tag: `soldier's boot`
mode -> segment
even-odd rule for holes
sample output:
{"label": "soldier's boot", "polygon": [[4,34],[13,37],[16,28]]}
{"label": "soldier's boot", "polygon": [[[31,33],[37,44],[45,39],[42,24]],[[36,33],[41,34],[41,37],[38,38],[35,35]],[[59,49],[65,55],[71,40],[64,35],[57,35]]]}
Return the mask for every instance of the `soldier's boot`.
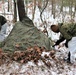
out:
{"label": "soldier's boot", "polygon": [[65,57],[64,61],[68,62],[66,63],[71,63],[70,58],[71,54],[70,56],[70,51],[68,54],[68,58],[66,59]]}

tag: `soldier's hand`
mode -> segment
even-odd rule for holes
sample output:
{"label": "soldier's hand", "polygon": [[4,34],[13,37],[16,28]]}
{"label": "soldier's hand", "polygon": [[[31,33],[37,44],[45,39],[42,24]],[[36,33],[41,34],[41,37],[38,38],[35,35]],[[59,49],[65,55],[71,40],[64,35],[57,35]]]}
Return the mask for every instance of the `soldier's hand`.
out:
{"label": "soldier's hand", "polygon": [[55,45],[54,45],[51,47],[55,47]]}

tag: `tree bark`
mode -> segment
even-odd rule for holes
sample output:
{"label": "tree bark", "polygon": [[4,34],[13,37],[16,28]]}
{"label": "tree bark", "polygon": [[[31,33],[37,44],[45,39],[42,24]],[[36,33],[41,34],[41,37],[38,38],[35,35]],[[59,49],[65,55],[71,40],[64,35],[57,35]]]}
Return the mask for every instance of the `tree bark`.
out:
{"label": "tree bark", "polygon": [[32,16],[32,20],[34,20],[35,14],[36,4],[36,0],[32,0],[34,1],[34,7]]}
{"label": "tree bark", "polygon": [[9,11],[9,0],[8,1],[8,13]]}
{"label": "tree bark", "polygon": [[60,13],[63,12],[63,0],[61,0],[61,4]]}
{"label": "tree bark", "polygon": [[38,0],[38,6],[40,13],[42,9],[42,1],[40,0]]}
{"label": "tree bark", "polygon": [[8,12],[12,11],[12,0],[8,0]]}
{"label": "tree bark", "polygon": [[14,22],[17,22],[17,15],[16,4],[15,0],[14,1]]}
{"label": "tree bark", "polygon": [[69,3],[69,13],[71,16],[71,20],[72,18],[72,0],[70,0]]}
{"label": "tree bark", "polygon": [[24,1],[25,0],[17,0],[18,12],[20,22],[21,21],[22,21],[26,14],[25,12]]}
{"label": "tree bark", "polygon": [[55,0],[52,0],[52,13],[54,19],[55,17]]}
{"label": "tree bark", "polygon": [[26,10],[26,15],[28,11],[28,0],[25,0]]}

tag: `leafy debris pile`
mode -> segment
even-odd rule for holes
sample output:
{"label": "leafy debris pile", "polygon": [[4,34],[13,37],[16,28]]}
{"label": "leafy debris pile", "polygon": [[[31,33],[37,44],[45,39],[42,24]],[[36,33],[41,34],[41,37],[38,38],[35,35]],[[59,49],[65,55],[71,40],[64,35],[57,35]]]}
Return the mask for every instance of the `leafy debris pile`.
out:
{"label": "leafy debris pile", "polygon": [[66,53],[67,51],[66,49],[60,50],[62,49],[58,50],[47,50],[43,47],[39,47],[35,46],[33,47],[31,47],[24,51],[16,51],[11,54],[7,53],[5,53],[1,50],[3,49],[0,49],[0,66],[1,64],[0,69],[0,74],[3,75],[12,75],[10,74],[15,75],[47,75],[45,74],[50,75],[76,75],[75,72],[76,74],[76,65],[70,64],[64,61],[63,58],[68,54]]}
{"label": "leafy debris pile", "polygon": [[24,51],[15,51],[13,55],[13,60],[18,61],[22,63],[28,63],[26,62],[33,60],[36,64],[40,58],[41,60],[41,53],[46,49],[44,48],[40,48],[36,46],[35,47],[31,47]]}
{"label": "leafy debris pile", "polygon": [[[38,60],[42,60],[45,64],[46,66],[50,67],[51,65],[51,64],[48,60],[48,63],[46,59],[51,60],[52,59],[56,59],[55,56],[56,51],[54,50],[47,50],[43,47],[33,46],[35,47],[31,47],[24,51],[15,51],[15,52],[11,54],[2,52],[2,49],[0,49],[0,64],[4,62],[6,59],[6,63],[10,58],[11,62],[12,60],[15,61],[22,63],[27,63],[27,62],[32,60],[35,64],[38,64]],[[49,54],[50,55],[44,54],[44,56],[42,56],[43,51],[44,52],[48,52]]]}

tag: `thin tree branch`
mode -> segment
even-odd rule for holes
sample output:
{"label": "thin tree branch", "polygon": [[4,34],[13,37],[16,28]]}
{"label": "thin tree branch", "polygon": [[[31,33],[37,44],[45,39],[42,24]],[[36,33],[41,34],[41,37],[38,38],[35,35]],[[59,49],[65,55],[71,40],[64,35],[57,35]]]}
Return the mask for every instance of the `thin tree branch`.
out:
{"label": "thin tree branch", "polygon": [[40,14],[41,21],[43,22],[42,15],[42,14],[47,6],[48,5],[48,1],[50,0],[46,0],[46,4],[42,10]]}

